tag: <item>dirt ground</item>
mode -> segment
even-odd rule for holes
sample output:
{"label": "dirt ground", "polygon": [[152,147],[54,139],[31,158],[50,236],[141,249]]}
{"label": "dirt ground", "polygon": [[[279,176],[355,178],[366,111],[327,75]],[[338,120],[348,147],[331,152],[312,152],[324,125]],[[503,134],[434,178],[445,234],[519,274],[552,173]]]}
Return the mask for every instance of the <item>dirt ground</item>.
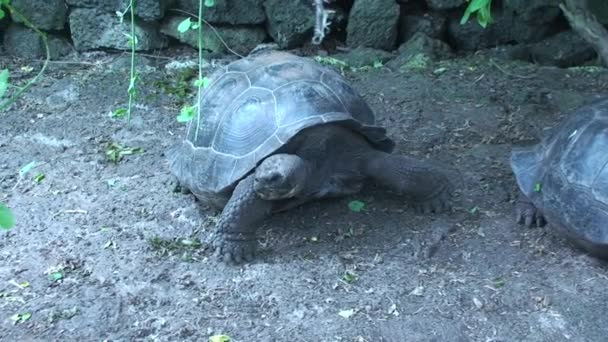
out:
{"label": "dirt ground", "polygon": [[[483,53],[434,64],[426,69],[399,73],[382,68],[345,72],[352,85],[365,97],[398,144],[396,152],[431,157],[458,168],[463,179],[452,213],[417,215],[404,201],[371,184],[358,196],[312,203],[274,217],[260,230],[260,254],[254,263],[235,267],[216,263],[203,240],[212,228],[216,213],[199,207],[193,197],[176,192],[163,152],[182,137],[186,126],[175,121],[182,101],[177,77],[166,74],[163,65],[178,57],[139,57],[140,96],[130,125],[107,114],[127,102],[129,55],[93,53],[72,63],[52,63],[43,78],[10,111],[0,114],[0,199],[12,208],[18,221],[15,229],[0,232],[0,338],[4,341],[206,341],[211,335],[226,334],[236,341],[604,341],[608,334],[608,269],[604,264],[575,249],[548,227],[527,229],[514,224],[512,207],[517,188],[507,163],[511,145],[531,143],[570,110],[608,91],[608,71],[591,68],[561,69],[504,61]],[[32,76],[38,66],[2,57],[0,64],[11,68],[16,83]],[[114,142],[129,148],[141,148],[113,163],[106,154]],[[350,210],[347,203],[357,199],[366,205],[360,213]],[[33,161],[39,164],[20,178],[19,169]],[[171,55],[184,58],[180,50]],[[28,75],[27,66],[36,67]]]}

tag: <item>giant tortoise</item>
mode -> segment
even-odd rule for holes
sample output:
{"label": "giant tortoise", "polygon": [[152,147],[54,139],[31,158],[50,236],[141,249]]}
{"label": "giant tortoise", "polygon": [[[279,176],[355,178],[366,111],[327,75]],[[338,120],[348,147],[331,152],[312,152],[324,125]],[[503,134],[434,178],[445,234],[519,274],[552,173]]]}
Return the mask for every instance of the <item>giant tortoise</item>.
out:
{"label": "giant tortoise", "polygon": [[185,139],[167,152],[170,168],[178,183],[202,202],[223,210],[211,240],[217,256],[227,262],[251,261],[254,256],[256,231],[266,217],[275,212],[292,208],[311,200],[348,195],[359,192],[366,180],[372,180],[406,197],[422,212],[437,212],[449,209],[454,184],[441,165],[411,157],[391,154],[396,144],[386,134],[386,130],[376,125],[374,112],[356,91],[336,71],[309,58],[282,51],[264,50],[233,62],[211,74],[209,87],[200,94],[201,115],[194,118],[188,125]]}
{"label": "giant tortoise", "polygon": [[514,148],[511,155],[511,166],[520,190],[520,195],[515,207],[516,221],[528,227],[533,225],[543,226],[548,222],[577,246],[600,258],[608,258],[608,96],[581,107],[569,114],[565,121],[551,130],[540,143],[531,147]]}

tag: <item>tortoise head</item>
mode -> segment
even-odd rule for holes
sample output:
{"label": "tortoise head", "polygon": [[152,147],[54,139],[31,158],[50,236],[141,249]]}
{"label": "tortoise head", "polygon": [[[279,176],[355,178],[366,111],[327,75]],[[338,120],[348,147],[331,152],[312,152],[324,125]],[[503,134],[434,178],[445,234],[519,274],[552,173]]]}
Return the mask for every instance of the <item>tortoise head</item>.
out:
{"label": "tortoise head", "polygon": [[275,154],[265,159],[255,170],[254,185],[254,189],[261,198],[267,200],[275,200],[292,198],[298,195],[304,187],[308,174],[308,170],[305,161],[296,155],[286,154]]}

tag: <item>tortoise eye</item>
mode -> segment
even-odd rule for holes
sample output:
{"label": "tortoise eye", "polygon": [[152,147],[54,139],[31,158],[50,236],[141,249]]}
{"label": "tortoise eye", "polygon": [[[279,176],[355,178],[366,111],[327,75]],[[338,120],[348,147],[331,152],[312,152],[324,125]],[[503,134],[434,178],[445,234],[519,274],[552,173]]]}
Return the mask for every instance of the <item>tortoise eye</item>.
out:
{"label": "tortoise eye", "polygon": [[268,181],[271,182],[276,182],[280,180],[281,179],[281,175],[278,173],[273,173],[268,177]]}

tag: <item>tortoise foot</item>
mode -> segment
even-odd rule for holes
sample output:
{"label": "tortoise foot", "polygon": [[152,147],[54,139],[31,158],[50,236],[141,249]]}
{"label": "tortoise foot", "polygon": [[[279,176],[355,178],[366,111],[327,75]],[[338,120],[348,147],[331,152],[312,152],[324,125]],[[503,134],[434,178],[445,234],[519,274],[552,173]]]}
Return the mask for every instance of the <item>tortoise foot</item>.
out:
{"label": "tortoise foot", "polygon": [[534,225],[537,227],[541,227],[545,225],[546,221],[543,214],[541,210],[537,208],[528,200],[521,199],[516,202],[515,209],[516,222],[519,224],[523,224],[528,228]]}
{"label": "tortoise foot", "polygon": [[431,198],[423,200],[419,200],[415,201],[412,205],[416,213],[421,214],[435,213],[439,213],[451,210],[452,194],[451,190],[447,188],[435,196]]}
{"label": "tortoise foot", "polygon": [[215,257],[227,264],[241,264],[243,261],[250,262],[254,260],[256,245],[255,237],[253,234],[233,233],[223,233],[216,237],[211,245],[215,248],[214,257]]}

